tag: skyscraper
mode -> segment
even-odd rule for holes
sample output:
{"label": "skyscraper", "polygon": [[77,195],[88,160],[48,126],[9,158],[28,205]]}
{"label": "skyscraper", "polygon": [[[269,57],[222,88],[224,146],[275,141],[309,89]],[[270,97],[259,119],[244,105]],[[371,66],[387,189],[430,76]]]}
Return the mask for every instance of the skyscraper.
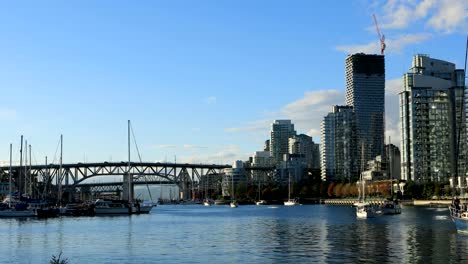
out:
{"label": "skyscraper", "polygon": [[456,70],[455,64],[449,62],[431,58],[427,55],[414,55],[412,66],[409,73],[405,74],[403,80],[405,89],[399,94],[400,100],[400,118],[402,126],[401,137],[401,153],[402,179],[418,181],[438,181],[445,182],[457,175],[460,177],[453,180],[463,183],[465,175],[465,153],[466,147],[465,114],[463,109],[464,97],[464,70]]}
{"label": "skyscraper", "polygon": [[382,155],[384,150],[384,139],[385,127],[384,123],[385,105],[385,64],[383,55],[369,55],[361,53],[350,55],[346,59],[346,104],[352,106],[356,115],[356,119],[359,147],[364,146],[365,151],[363,152],[365,161],[371,160],[378,155]]}
{"label": "skyscraper", "polygon": [[297,134],[294,128],[294,124],[291,123],[291,120],[274,120],[271,127],[270,148],[270,152],[276,165],[278,165],[282,162],[284,154],[288,154],[289,146],[288,142],[290,137],[292,137]]}
{"label": "skyscraper", "polygon": [[349,180],[354,176],[358,176],[360,171],[359,164],[359,156],[356,138],[356,116],[351,106],[333,106],[332,111],[325,117],[321,124],[321,176],[322,180],[332,181]]}

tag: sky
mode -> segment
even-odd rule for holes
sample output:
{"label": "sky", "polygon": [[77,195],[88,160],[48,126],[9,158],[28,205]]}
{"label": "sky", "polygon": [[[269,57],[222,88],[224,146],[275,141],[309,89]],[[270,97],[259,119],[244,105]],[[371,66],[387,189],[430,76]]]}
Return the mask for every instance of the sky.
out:
{"label": "sky", "polygon": [[136,145],[144,161],[229,164],[238,159],[245,160],[255,152],[263,149],[264,141],[269,138],[270,125],[274,119],[291,119],[297,131],[312,136],[315,142],[320,142],[320,122],[334,104],[345,104],[345,59],[348,54],[359,52],[379,54],[379,42],[372,15],[376,14],[381,29],[386,39],[386,137],[392,137],[392,143],[399,145],[398,110],[398,93],[402,87],[402,76],[410,67],[413,54],[421,53],[454,63],[463,69],[468,26],[468,1],[464,0],[312,1],[239,0],[167,1],[6,1],[0,2],[0,123],[0,163],[9,163],[9,143],[13,144],[13,163],[19,162],[20,135],[24,136],[32,146],[32,164],[43,164],[47,155],[49,162],[57,163],[59,138],[63,134],[63,159],[64,163],[116,161],[127,161],[127,120],[131,120],[136,142],[132,142],[132,160],[137,162]]}

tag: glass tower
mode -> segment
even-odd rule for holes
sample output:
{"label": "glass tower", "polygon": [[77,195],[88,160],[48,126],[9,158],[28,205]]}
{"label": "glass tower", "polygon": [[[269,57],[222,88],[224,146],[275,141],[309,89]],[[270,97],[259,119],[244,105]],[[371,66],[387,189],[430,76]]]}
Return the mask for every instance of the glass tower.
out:
{"label": "glass tower", "polygon": [[351,55],[346,58],[346,104],[353,107],[356,114],[356,121],[358,137],[358,148],[364,147],[363,156],[364,164],[368,161],[373,159],[377,156],[383,154],[384,148],[384,134],[385,128],[384,124],[385,106],[385,64],[383,55],[371,55],[360,53]]}

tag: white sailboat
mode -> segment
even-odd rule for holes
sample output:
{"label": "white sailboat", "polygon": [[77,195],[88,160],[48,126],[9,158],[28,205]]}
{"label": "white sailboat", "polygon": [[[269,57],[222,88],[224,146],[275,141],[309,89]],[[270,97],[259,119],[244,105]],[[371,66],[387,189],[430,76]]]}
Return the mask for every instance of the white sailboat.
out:
{"label": "white sailboat", "polygon": [[[128,122],[128,150],[129,182],[129,197],[128,201],[132,209],[131,213],[142,214],[146,214],[150,212],[155,205],[152,198],[150,190],[147,184],[147,187],[146,185],[151,202],[146,202],[134,201],[133,192],[133,177],[130,173],[131,154],[131,150],[130,135],[133,134],[133,137],[137,152],[139,159],[140,162],[142,162],[142,159],[138,149],[138,144],[137,146],[135,136],[131,127],[131,123],[129,119]],[[146,181],[146,176],[145,179]]]}
{"label": "white sailboat", "polygon": [[233,176],[235,175],[231,175],[231,190],[232,190],[230,206],[232,208],[237,208],[238,206],[238,204],[236,200],[235,199],[234,191]]}
{"label": "white sailboat", "polygon": [[289,172],[288,183],[288,200],[284,202],[284,205],[287,206],[294,206],[299,205],[298,201],[295,199],[291,199],[291,176]]}
{"label": "white sailboat", "polygon": [[[26,208],[21,208],[24,206],[20,206],[20,204],[15,205],[15,208],[12,208],[12,174],[12,144],[10,144],[10,157],[9,178],[9,189],[8,206],[5,210],[0,210],[0,217],[34,217],[37,215],[35,210],[30,209]],[[23,137],[21,135],[21,142],[23,141]],[[20,173],[21,173],[21,168],[19,169]]]}
{"label": "white sailboat", "polygon": [[207,192],[208,186],[207,188],[208,182],[207,184],[208,176],[208,175],[205,176],[204,187],[205,187],[204,190],[204,195],[205,197],[203,201],[203,205],[206,206],[211,206],[212,204],[212,203],[208,198]]}
{"label": "white sailboat", "polygon": [[[375,217],[375,213],[374,209],[370,203],[365,200],[365,181],[363,178],[363,171],[364,167],[362,164],[361,168],[360,181],[357,183],[360,184],[362,189],[361,190],[360,194],[362,193],[362,197],[361,194],[360,197],[359,202],[355,203],[354,205],[356,208],[356,214],[357,218],[371,218]],[[361,162],[364,163],[364,153],[363,155],[364,149],[364,143],[362,146],[361,154],[362,152],[362,157]]]}
{"label": "white sailboat", "polygon": [[267,201],[266,200],[262,200],[261,197],[261,191],[260,184],[260,180],[258,180],[258,198],[260,198],[256,201],[256,205],[266,205],[267,203]]}

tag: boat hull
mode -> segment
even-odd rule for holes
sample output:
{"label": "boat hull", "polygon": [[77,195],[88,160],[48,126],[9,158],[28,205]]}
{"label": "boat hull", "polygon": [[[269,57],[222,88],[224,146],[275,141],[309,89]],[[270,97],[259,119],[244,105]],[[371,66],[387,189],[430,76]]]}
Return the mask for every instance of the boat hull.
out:
{"label": "boat hull", "polygon": [[238,206],[238,204],[236,203],[230,203],[230,207],[233,208],[237,208]]}
{"label": "boat hull", "polygon": [[284,204],[286,206],[295,206],[299,204],[297,202],[293,200],[288,200],[290,201],[285,201]]}
{"label": "boat hull", "polygon": [[14,210],[4,210],[0,211],[0,217],[33,217],[37,216],[37,213],[35,211],[29,210],[18,211]]}
{"label": "boat hull", "polygon": [[97,215],[101,215],[118,214],[130,214],[129,208],[95,208],[95,214]]}
{"label": "boat hull", "polygon": [[455,224],[458,233],[468,234],[468,217],[467,219],[455,217],[456,216],[452,216],[452,219]]}

